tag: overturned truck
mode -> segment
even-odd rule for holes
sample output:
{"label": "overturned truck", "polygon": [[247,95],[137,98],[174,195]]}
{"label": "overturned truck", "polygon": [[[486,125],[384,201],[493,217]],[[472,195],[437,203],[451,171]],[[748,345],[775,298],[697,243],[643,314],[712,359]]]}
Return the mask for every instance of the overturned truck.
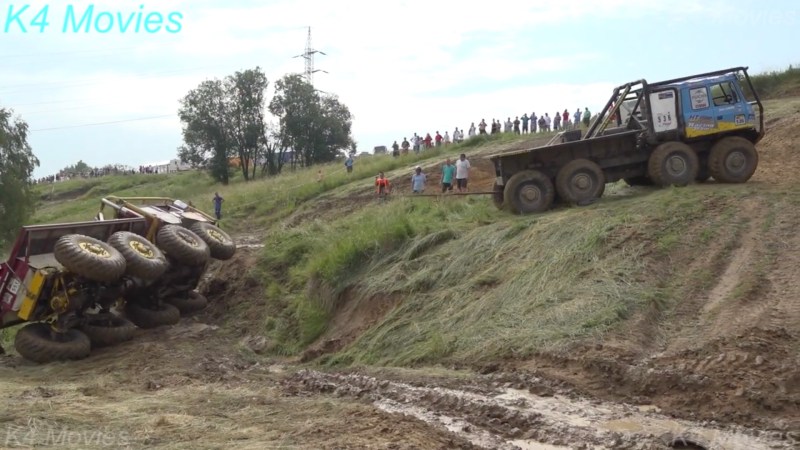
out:
{"label": "overturned truck", "polygon": [[92,348],[117,344],[131,339],[138,328],[148,329],[177,323],[181,316],[204,308],[208,302],[196,289],[211,259],[227,260],[235,256],[236,246],[230,236],[220,228],[213,217],[181,201],[168,198],[131,198],[107,197],[102,200],[100,210],[92,221],[22,227],[7,261],[0,263],[0,329],[26,323],[17,332],[14,344],[18,353],[26,359],[39,363],[88,357]]}

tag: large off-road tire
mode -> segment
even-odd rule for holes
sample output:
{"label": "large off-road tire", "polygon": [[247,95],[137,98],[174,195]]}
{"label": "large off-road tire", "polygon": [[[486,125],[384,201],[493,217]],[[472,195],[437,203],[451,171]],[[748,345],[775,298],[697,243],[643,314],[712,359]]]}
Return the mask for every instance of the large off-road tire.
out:
{"label": "large off-road tire", "polygon": [[654,184],[652,180],[646,176],[638,176],[634,177],[623,178],[624,180],[629,186],[651,186]]}
{"label": "large off-road tire", "polygon": [[122,254],[126,261],[126,273],[132,276],[146,280],[153,280],[162,276],[167,269],[167,261],[163,253],[152,243],[145,238],[134,233],[126,231],[121,231],[113,234],[109,239],[108,243]]}
{"label": "large off-road tire", "polygon": [[716,181],[724,183],[743,183],[749,180],[756,170],[758,163],[758,154],[754,144],[746,139],[738,136],[731,136],[722,139],[713,145],[710,151],[708,164],[710,174]]}
{"label": "large off-road tire", "polygon": [[128,303],[125,310],[127,318],[141,329],[148,329],[177,324],[180,320],[180,312],[175,306],[164,303],[155,308],[150,308],[134,303]]}
{"label": "large off-road tire", "polygon": [[493,203],[497,209],[502,210],[505,208],[504,193],[504,187],[499,185],[495,182],[493,186],[493,190],[492,199]]}
{"label": "large off-road tire", "polygon": [[208,246],[210,250],[210,257],[219,260],[228,260],[232,258],[236,251],[236,246],[232,238],[225,232],[218,227],[210,223],[204,222],[196,222],[189,229],[199,236]]}
{"label": "large off-road tire", "polygon": [[506,184],[504,191],[504,196],[506,204],[510,210],[518,214],[525,214],[543,212],[552,207],[555,195],[555,190],[552,182],[546,175],[541,172],[533,170],[527,170],[513,175]]}
{"label": "large off-road tire", "polygon": [[567,203],[581,205],[588,204],[601,197],[605,189],[605,176],[601,168],[595,162],[585,159],[576,159],[563,166],[559,171],[556,178],[556,190],[562,200]]}
{"label": "large off-road tire", "polygon": [[192,266],[199,266],[205,264],[208,260],[210,256],[210,250],[208,244],[198,235],[190,230],[177,225],[165,225],[159,231],[157,235],[157,243],[160,249],[179,263]]}
{"label": "large off-road tire", "polygon": [[208,305],[208,301],[206,297],[194,291],[190,291],[185,295],[181,295],[167,298],[164,301],[174,306],[179,310],[181,315],[186,315],[205,309]]}
{"label": "large off-road tire", "polygon": [[54,257],[66,270],[91,280],[101,282],[112,282],[118,280],[126,271],[126,261],[123,255],[109,244],[91,237],[77,234],[71,234],[60,237],[54,247]]}
{"label": "large off-road tire", "polygon": [[131,340],[134,336],[137,328],[132,322],[122,317],[112,315],[103,317],[88,317],[87,322],[80,326],[80,331],[87,335],[93,347],[97,348],[111,346]]}
{"label": "large off-road tire", "polygon": [[91,350],[91,344],[88,336],[77,329],[70,329],[64,332],[54,332],[48,324],[39,322],[26,325],[17,332],[15,339],[15,347],[18,353],[27,360],[39,363],[81,359],[87,357]]}
{"label": "large off-road tire", "polygon": [[648,176],[656,185],[664,187],[671,186],[685,186],[695,181],[697,177],[699,169],[699,163],[698,156],[692,148],[681,142],[674,141],[661,144],[656,148],[650,156],[648,163]]}

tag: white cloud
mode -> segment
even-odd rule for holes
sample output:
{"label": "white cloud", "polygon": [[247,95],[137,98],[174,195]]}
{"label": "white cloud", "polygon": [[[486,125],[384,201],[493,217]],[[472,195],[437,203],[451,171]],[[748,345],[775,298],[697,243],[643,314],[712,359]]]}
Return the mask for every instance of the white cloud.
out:
{"label": "white cloud", "polygon": [[[177,114],[178,99],[204,79],[222,77],[236,70],[262,66],[272,83],[285,73],[303,71],[303,60],[292,57],[302,52],[308,25],[312,27],[314,47],[327,53],[316,58],[316,67],[330,72],[315,75],[318,88],[338,94],[355,115],[354,136],[366,149],[408,135],[469,126],[469,122],[542,111],[550,112],[587,106],[595,110],[607,100],[612,84],[599,77],[588,84],[562,83],[561,76],[568,71],[583,70],[602,59],[607,45],[625,45],[603,41],[602,36],[586,36],[569,25],[578,17],[590,17],[621,26],[627,21],[653,13],[670,17],[703,13],[712,3],[696,4],[690,1],[572,0],[568,2],[529,0],[493,4],[484,1],[414,0],[367,2],[363,0],[283,0],[275,1],[163,1],[146,4],[146,11],[182,12],[182,32],[172,35],[82,35],[51,33],[45,36],[15,36],[13,53],[40,53],[41,59],[22,58],[0,68],[0,104],[15,106],[22,115],[29,114],[32,129]],[[147,160],[169,159],[174,153],[174,140],[180,140],[180,123],[174,118],[79,129],[71,133],[171,133],[175,138],[164,144],[162,156],[146,155]],[[34,149],[44,162],[43,173],[59,168],[48,165],[48,156],[60,150],[51,146],[70,139],[66,131],[59,140],[37,136],[40,147]],[[141,1],[100,0],[92,2],[97,10],[137,12]],[[582,51],[554,51],[564,41],[585,43]],[[563,34],[544,35],[539,28],[555,24],[563,24]],[[521,87],[509,87],[530,75],[540,79]]]}

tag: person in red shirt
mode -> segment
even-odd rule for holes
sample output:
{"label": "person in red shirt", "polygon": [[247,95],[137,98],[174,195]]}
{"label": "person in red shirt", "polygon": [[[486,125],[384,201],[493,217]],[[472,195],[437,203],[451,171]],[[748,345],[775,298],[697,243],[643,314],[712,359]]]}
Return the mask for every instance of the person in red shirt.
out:
{"label": "person in red shirt", "polygon": [[376,192],[379,198],[383,198],[391,192],[391,186],[389,180],[384,176],[384,172],[379,172],[379,173],[375,180]]}
{"label": "person in red shirt", "polygon": [[439,133],[437,130],[435,137],[435,143],[436,147],[438,147],[442,145],[442,142],[443,138]]}
{"label": "person in red shirt", "polygon": [[562,123],[563,127],[566,127],[569,122],[570,118],[570,115],[567,109],[565,109],[562,115]]}
{"label": "person in red shirt", "polygon": [[427,148],[431,148],[432,138],[430,134],[428,133],[426,133],[426,137],[424,139],[425,147]]}

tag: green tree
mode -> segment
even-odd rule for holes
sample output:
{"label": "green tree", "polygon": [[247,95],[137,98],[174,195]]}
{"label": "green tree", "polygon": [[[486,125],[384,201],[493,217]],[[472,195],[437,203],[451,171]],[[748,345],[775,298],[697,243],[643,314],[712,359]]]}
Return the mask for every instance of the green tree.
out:
{"label": "green tree", "polygon": [[267,138],[264,112],[266,91],[269,84],[266,75],[258,68],[237,72],[233,75],[226,78],[224,83],[226,104],[228,108],[226,117],[229,121],[227,127],[241,163],[241,169],[245,180],[255,177],[259,157],[266,150]]}
{"label": "green tree", "polygon": [[215,180],[228,185],[230,174],[229,157],[233,155],[233,149],[228,122],[228,107],[225,96],[225,88],[221,80],[207,80],[191,91],[180,101],[179,117],[183,124],[183,144],[179,149],[179,157],[184,161],[206,168]]}
{"label": "green tree", "polygon": [[0,246],[7,242],[32,214],[35,204],[35,198],[31,188],[31,177],[34,169],[39,166],[39,162],[27,141],[28,131],[27,123],[13,116],[13,111],[8,109],[0,108]]}
{"label": "green tree", "polygon": [[321,95],[298,74],[290,74],[277,81],[275,94],[269,106],[270,112],[279,118],[278,140],[282,146],[293,149],[294,160],[305,166],[334,160],[341,151],[349,149],[352,144],[351,130],[352,124],[352,116],[348,108],[333,95]]}
{"label": "green tree", "polygon": [[229,158],[238,157],[241,171],[246,181],[255,177],[258,161],[274,150],[265,121],[266,91],[268,87],[267,77],[260,68],[256,67],[226,77],[222,80],[205,81],[192,91],[181,101],[180,118],[184,125],[183,135],[185,144],[179,149],[179,156],[185,161],[207,167],[215,178],[226,184],[230,175]]}
{"label": "green tree", "polygon": [[62,169],[64,173],[71,174],[82,174],[90,171],[93,169],[89,165],[81,160],[79,160],[76,164],[66,167]]}

